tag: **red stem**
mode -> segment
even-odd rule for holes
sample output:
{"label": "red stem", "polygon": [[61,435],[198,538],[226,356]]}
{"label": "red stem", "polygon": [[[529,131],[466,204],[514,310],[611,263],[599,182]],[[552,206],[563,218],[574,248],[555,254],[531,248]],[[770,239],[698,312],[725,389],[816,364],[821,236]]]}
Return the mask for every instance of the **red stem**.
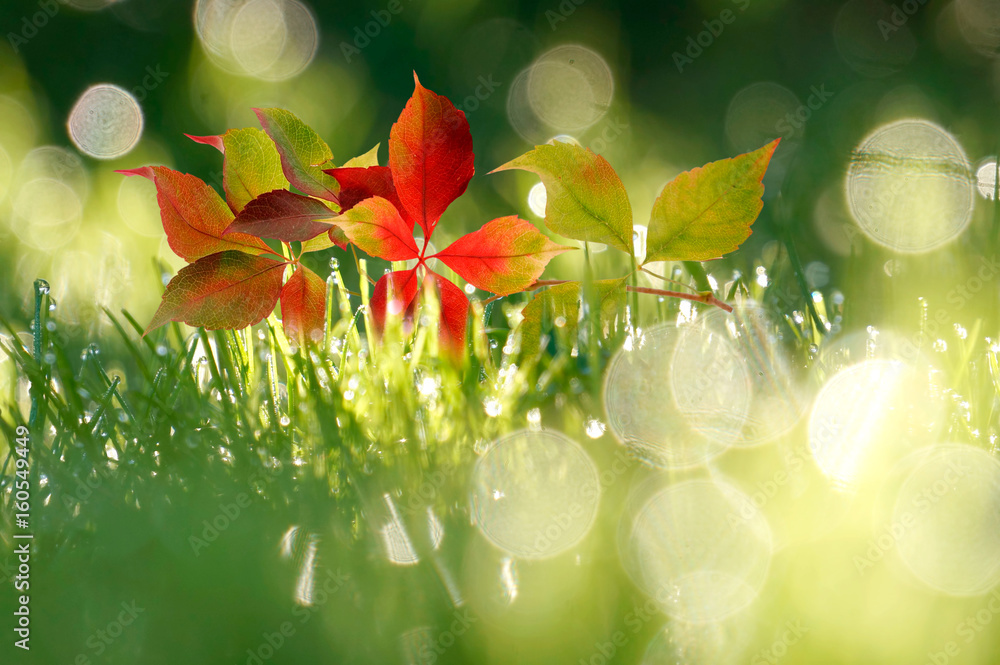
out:
{"label": "red stem", "polygon": [[724,302],[717,299],[713,294],[709,293],[691,294],[645,287],[626,285],[627,291],[677,298],[714,305],[730,313],[734,310],[732,307]]}

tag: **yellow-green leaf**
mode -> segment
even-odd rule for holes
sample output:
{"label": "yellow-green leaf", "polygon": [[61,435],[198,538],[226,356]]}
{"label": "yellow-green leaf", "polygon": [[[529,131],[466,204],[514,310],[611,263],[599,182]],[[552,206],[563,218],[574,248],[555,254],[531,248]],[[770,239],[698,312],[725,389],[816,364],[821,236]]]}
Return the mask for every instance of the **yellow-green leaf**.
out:
{"label": "yellow-green leaf", "polygon": [[341,168],[366,168],[376,166],[378,166],[378,151],[380,147],[380,143],[374,146],[371,150],[361,155],[348,160]]}
{"label": "yellow-green leaf", "polygon": [[229,130],[222,138],[225,150],[224,169],[224,187],[230,208],[237,214],[251,201],[262,194],[279,189],[287,189],[289,184],[283,173],[280,158],[274,144],[264,132],[255,128]]}
{"label": "yellow-green leaf", "polygon": [[264,130],[274,143],[280,156],[285,177],[304,194],[336,202],[339,189],[336,181],[320,167],[330,168],[329,162],[333,159],[333,154],[328,145],[307,125],[291,112],[282,109],[270,108],[268,109],[254,109]]}
{"label": "yellow-green leaf", "polygon": [[706,260],[718,258],[736,249],[752,233],[750,228],[762,209],[763,178],[780,138],[757,150],[731,158],[710,163],[683,173],[667,184],[654,204],[648,230],[645,262],[672,260]]}
{"label": "yellow-green leaf", "polygon": [[621,180],[606,160],[588,149],[570,143],[556,142],[554,145],[542,145],[492,171],[494,172],[513,169],[526,170],[539,175],[545,187],[547,196],[545,223],[553,232],[565,237],[590,242],[604,243],[632,254],[633,221],[631,205]]}

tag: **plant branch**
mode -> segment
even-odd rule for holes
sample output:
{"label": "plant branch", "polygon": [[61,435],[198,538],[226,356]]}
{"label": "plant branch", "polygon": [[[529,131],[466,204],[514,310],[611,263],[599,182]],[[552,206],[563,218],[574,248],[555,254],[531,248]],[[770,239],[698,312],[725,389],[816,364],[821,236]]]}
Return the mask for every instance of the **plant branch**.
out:
{"label": "plant branch", "polygon": [[710,304],[730,313],[733,311],[733,307],[718,299],[710,292],[705,292],[697,294],[692,294],[663,290],[652,288],[627,285],[626,289],[632,292],[679,298],[681,299]]}
{"label": "plant branch", "polygon": [[676,284],[679,286],[689,289],[694,292],[698,292],[697,288],[676,280],[671,279],[653,272],[641,265],[638,269],[644,272],[665,282]]}

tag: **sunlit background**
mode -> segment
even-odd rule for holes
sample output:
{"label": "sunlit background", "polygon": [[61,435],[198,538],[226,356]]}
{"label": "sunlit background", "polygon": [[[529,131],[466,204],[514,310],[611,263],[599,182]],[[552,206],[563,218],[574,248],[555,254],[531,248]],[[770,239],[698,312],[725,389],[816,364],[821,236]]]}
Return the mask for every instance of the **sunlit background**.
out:
{"label": "sunlit background", "polygon": [[[54,331],[84,356],[92,342],[124,377],[125,356],[104,309],[149,321],[170,276],[184,264],[166,244],[152,183],[113,171],[161,163],[222,187],[219,153],[185,139],[256,125],[252,107],[286,107],[326,139],[340,164],[380,143],[379,162],[386,165],[388,130],[412,91],[412,73],[465,111],[473,132],[477,177],[441,220],[438,247],[496,217],[515,213],[542,227],[547,193],[534,175],[485,175],[535,145],[553,140],[574,141],[608,158],[626,185],[635,212],[636,254],[645,255],[646,219],[661,188],[681,171],[782,140],[765,180],[764,210],[740,251],[705,266],[705,284],[737,307],[732,314],[644,295],[637,325],[607,358],[603,378],[581,375],[532,402],[515,366],[480,410],[491,425],[476,441],[462,478],[429,470],[416,487],[420,500],[379,486],[360,510],[376,535],[367,558],[352,561],[310,529],[266,511],[239,527],[242,546],[157,573],[138,546],[116,558],[101,544],[97,572],[56,570],[37,584],[67,585],[65,607],[35,617],[38,642],[71,639],[30,659],[10,648],[5,596],[3,662],[166,662],[403,662],[729,665],[739,663],[995,663],[1000,642],[1000,209],[995,207],[1000,139],[1000,3],[994,0],[797,2],[789,0],[697,0],[677,2],[395,0],[353,3],[315,0],[17,0],[0,6],[0,305],[29,347],[36,277],[50,284]],[[619,277],[629,270],[623,255],[595,245],[553,259],[546,278],[579,279],[587,260],[596,278]],[[100,653],[87,641],[138,594],[149,614]],[[27,381],[0,352],[2,405],[27,412]],[[324,278],[339,267],[349,285],[359,279],[351,255],[334,250],[308,256]],[[278,648],[267,639],[285,621],[313,614],[322,617]],[[415,386],[422,404],[443,400],[441,379],[420,375]],[[650,271],[693,284],[681,263],[661,262]],[[219,489],[191,529],[234,496]],[[173,554],[189,558],[188,530],[179,530]],[[356,571],[350,583],[335,578],[333,562]],[[323,523],[299,495],[302,521]],[[443,486],[460,486],[459,498],[442,506]],[[171,574],[195,576],[173,595]],[[639,285],[664,288],[662,280],[642,273]],[[123,529],[168,529],[139,520]],[[223,580],[201,572],[233,567]],[[274,555],[255,559],[243,547]]]}

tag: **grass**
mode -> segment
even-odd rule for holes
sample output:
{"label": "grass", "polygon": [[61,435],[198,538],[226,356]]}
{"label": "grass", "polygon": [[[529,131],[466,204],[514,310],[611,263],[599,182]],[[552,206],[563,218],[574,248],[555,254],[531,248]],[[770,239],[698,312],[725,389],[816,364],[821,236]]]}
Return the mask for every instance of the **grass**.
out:
{"label": "grass", "polygon": [[[365,337],[368,284],[361,279],[359,296],[351,296],[338,269],[328,279],[328,322],[322,347],[306,352],[290,348],[275,317],[238,332],[194,330],[175,324],[142,338],[142,325],[126,312],[105,311],[118,337],[91,343],[61,337],[57,312],[45,283],[37,282],[30,342],[5,318],[3,348],[17,369],[3,402],[2,531],[12,534],[13,435],[18,424],[31,429],[34,490],[31,520],[41,568],[61,585],[44,585],[33,599],[39,612],[53,612],[69,646],[47,646],[41,662],[70,661],[118,603],[134,597],[151,608],[146,637],[123,638],[110,648],[111,662],[172,662],[179,653],[198,653],[204,662],[245,662],[244,645],[257,643],[296,610],[292,598],[310,538],[319,539],[319,568],[345,572],[351,582],[302,632],[311,632],[281,653],[289,661],[333,654],[360,662],[389,662],[399,647],[396,633],[414,625],[447,625],[454,610],[451,585],[456,577],[468,581],[475,550],[467,510],[468,477],[477,456],[499,435],[540,422],[584,442],[599,465],[616,452],[610,434],[593,443],[583,434],[587,422],[604,419],[600,388],[604,366],[631,328],[688,315],[698,304],[640,295],[613,327],[543,322],[543,352],[537,359],[524,356],[514,333],[521,306],[510,299],[474,304],[468,356],[459,366],[441,357],[437,348],[435,304],[430,299],[412,335],[390,325],[379,344]],[[846,327],[843,297],[808,295],[799,259],[780,250],[771,265],[726,281],[716,292],[730,301],[757,301],[780,313],[776,329],[799,372],[812,371],[816,384],[858,356],[824,355]],[[947,437],[988,447],[995,443],[1000,375],[1000,349],[978,328],[934,358],[943,361],[950,407]],[[379,521],[385,518],[387,494],[401,506],[421,559],[435,563],[413,569],[387,565],[380,553]],[[612,569],[600,590],[629,588],[609,538],[597,547],[598,558]],[[419,526],[429,506],[441,518],[452,544],[439,553]],[[209,542],[204,529],[243,494],[248,497],[243,511]],[[702,267],[677,265],[667,278],[709,285]],[[290,561],[279,553],[278,543],[294,524],[301,534]],[[473,662],[483,642],[451,651],[447,658]],[[151,627],[156,620],[185,637],[177,646]],[[611,608],[620,618],[637,594],[631,590]],[[593,640],[569,625],[562,640]],[[580,613],[592,619],[604,610],[587,606]],[[644,639],[629,646],[637,659]],[[605,520],[594,528],[614,531]],[[532,640],[542,658],[547,648]]]}

